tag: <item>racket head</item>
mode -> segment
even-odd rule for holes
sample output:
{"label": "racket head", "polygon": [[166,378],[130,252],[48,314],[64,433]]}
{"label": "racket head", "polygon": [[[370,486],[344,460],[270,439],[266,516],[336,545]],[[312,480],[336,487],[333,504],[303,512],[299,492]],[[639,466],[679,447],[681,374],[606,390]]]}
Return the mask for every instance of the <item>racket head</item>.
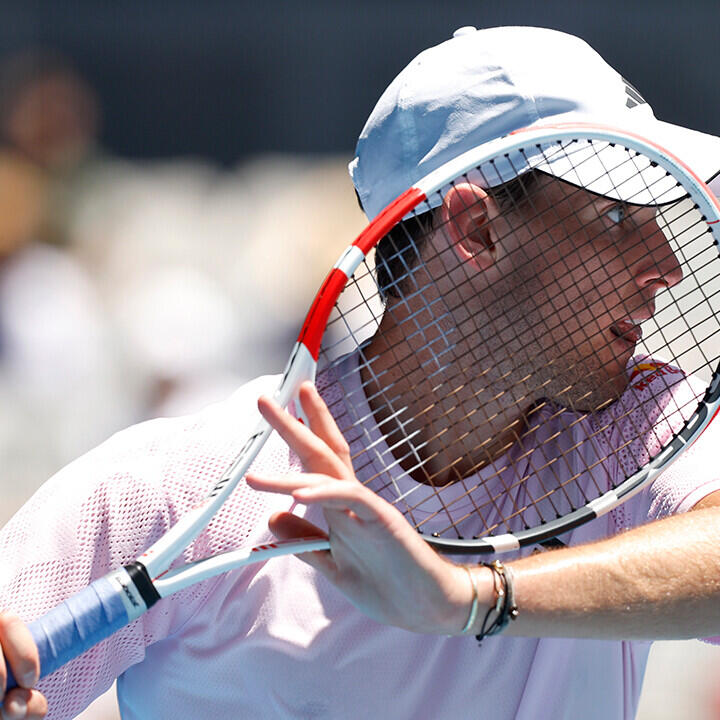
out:
{"label": "racket head", "polygon": [[317,384],[350,444],[357,478],[400,509],[428,541],[445,552],[500,552],[547,540],[605,513],[647,485],[696,440],[717,412],[720,395],[718,297],[720,281],[718,246],[720,207],[704,182],[672,154],[642,138],[609,128],[582,124],[526,129],[465,153],[427,176],[380,213],[341,256],[318,294],[302,328],[294,355],[303,358],[301,373],[288,369],[285,391],[289,396],[317,362]]}

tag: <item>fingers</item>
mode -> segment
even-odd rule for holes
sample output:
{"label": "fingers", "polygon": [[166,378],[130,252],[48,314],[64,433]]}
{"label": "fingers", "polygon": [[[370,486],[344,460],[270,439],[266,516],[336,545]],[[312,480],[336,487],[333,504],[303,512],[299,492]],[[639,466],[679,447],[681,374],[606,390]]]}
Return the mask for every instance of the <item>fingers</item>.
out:
{"label": "fingers", "polygon": [[309,428],[300,423],[272,399],[262,395],[258,401],[258,409],[267,422],[271,425],[299,457],[303,466],[307,471],[327,474],[337,478],[345,477],[347,473],[347,467],[345,463],[327,444],[323,439],[319,437]]}
{"label": "fingers", "polygon": [[349,445],[340,431],[330,411],[318,392],[314,384],[310,382],[304,382],[299,389],[299,398],[304,412],[308,420],[311,431],[325,442],[332,451],[341,459],[348,469],[352,470]]}
{"label": "fingers", "polygon": [[373,511],[368,511],[367,507],[376,497],[372,492],[366,489],[358,482],[348,483],[339,481],[326,475],[307,473],[295,473],[277,477],[257,475],[249,472],[246,477],[247,485],[257,490],[289,495],[302,504],[320,504],[326,509],[355,511],[361,517],[373,517]]}
{"label": "fingers", "polygon": [[[287,512],[281,512],[273,515],[270,519],[268,525],[271,532],[279,539],[286,540],[318,537],[327,538],[327,533],[308,521]],[[298,554],[298,558],[325,575],[331,578],[336,572],[336,565],[329,550]]]}
{"label": "fingers", "polygon": [[8,692],[0,709],[0,717],[4,720],[39,720],[45,717],[48,708],[46,699],[39,691],[17,688]]}
{"label": "fingers", "polygon": [[[40,665],[37,648],[28,628],[19,618],[13,615],[3,614],[0,618],[0,641],[5,659],[9,664],[15,676],[19,686],[29,688],[38,682]],[[5,667],[2,667],[2,686],[5,687],[6,678]]]}
{"label": "fingers", "polygon": [[245,478],[248,485],[256,490],[270,492],[274,492],[279,494],[294,495],[298,489],[324,484],[333,479],[326,475],[311,473],[292,473],[287,475],[277,476],[271,476],[259,475],[248,471]]}
{"label": "fingers", "polygon": [[359,483],[344,483],[328,481],[322,483],[306,484],[296,490],[292,493],[295,500],[306,505],[321,504],[325,510],[335,510],[347,512],[352,512],[354,516],[364,521],[395,520],[399,513],[396,509]]}
{"label": "fingers", "polygon": [[20,687],[11,690],[0,696],[3,701],[1,714],[2,720],[18,720],[22,718],[30,719],[43,717],[47,711],[47,703],[43,695],[36,690],[28,689],[38,682],[40,666],[36,645],[27,627],[18,617],[7,614],[0,614],[0,645],[2,649],[0,656],[0,674],[1,688],[5,689],[7,677],[6,668],[8,663]]}
{"label": "fingers", "polygon": [[377,496],[370,490],[358,482],[343,482],[326,475],[311,473],[296,473],[280,476],[264,476],[249,472],[246,476],[246,483],[255,490],[291,495],[296,501],[306,505],[320,504],[324,510],[351,511],[361,520],[374,521],[382,518],[389,519],[399,514],[397,510]]}

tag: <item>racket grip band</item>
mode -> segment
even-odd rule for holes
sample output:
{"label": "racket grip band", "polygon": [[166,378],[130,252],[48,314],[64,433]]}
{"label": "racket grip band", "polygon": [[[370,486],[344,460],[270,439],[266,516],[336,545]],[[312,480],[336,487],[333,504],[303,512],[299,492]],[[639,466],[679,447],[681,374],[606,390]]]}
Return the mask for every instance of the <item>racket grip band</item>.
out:
{"label": "racket grip band", "polygon": [[128,574],[135,588],[144,602],[147,610],[154,605],[161,597],[157,591],[144,565],[137,561],[123,567]]}
{"label": "racket grip band", "polygon": [[[97,580],[81,591],[60,604],[38,619],[27,625],[38,648],[40,660],[40,677],[50,674],[143,614],[159,597],[142,565],[137,562],[129,566],[112,572]],[[7,670],[7,690],[18,685],[8,665]]]}

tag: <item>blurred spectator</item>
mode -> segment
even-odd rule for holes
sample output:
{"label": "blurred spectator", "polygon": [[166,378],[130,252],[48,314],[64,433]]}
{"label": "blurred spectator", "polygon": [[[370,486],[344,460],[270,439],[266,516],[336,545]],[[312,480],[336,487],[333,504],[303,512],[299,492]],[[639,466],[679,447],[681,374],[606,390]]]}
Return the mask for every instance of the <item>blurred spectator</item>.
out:
{"label": "blurred spectator", "polygon": [[285,157],[263,158],[246,164],[234,172],[222,172],[205,162],[180,160],[139,164],[104,155],[97,140],[100,114],[95,92],[66,59],[49,50],[22,54],[0,64],[0,131],[8,143],[33,163],[46,177],[46,201],[34,237],[69,248],[91,276],[123,353],[127,371],[141,396],[142,416],[185,412],[225,395],[251,375],[282,370],[301,319],[326,271],[362,222],[345,172],[345,160],[313,160]]}
{"label": "blurred spectator", "polygon": [[94,92],[65,57],[48,50],[24,53],[7,59],[0,68],[0,89],[1,127],[3,140],[43,168],[54,173],[62,173],[78,167],[92,152],[98,130],[99,112]]}
{"label": "blurred spectator", "polygon": [[136,417],[136,411],[124,400],[129,395],[121,390],[118,366],[109,342],[107,322],[93,285],[80,265],[65,251],[38,243],[35,239],[47,195],[45,176],[37,167],[10,149],[0,151],[0,457],[4,505],[0,521],[7,520],[13,507],[12,497],[24,498],[60,466]]}
{"label": "blurred spectator", "polygon": [[36,234],[37,239],[63,245],[67,242],[67,216],[77,191],[75,185],[82,184],[85,173],[103,159],[96,143],[100,119],[99,106],[94,92],[79,74],[69,60],[51,50],[39,50],[12,56],[0,64],[0,137],[4,143],[33,163],[47,175],[48,195],[42,220]]}
{"label": "blurred spectator", "polygon": [[44,175],[36,167],[13,151],[6,149],[0,149],[0,263],[4,261],[25,245],[29,238],[35,237],[41,224],[47,198],[47,184]]}

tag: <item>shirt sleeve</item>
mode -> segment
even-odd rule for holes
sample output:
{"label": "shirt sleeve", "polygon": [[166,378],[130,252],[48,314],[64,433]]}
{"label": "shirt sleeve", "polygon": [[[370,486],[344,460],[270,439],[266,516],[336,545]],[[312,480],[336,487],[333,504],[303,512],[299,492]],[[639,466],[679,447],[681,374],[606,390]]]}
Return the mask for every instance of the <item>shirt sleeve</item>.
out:
{"label": "shirt sleeve", "polygon": [[[192,417],[150,421],[122,431],[51,478],[0,532],[0,609],[18,614],[24,621],[32,621],[109,571],[134,560],[207,494],[233,461],[244,438],[257,422],[256,397],[276,385],[253,382],[230,398]],[[47,695],[49,706],[48,720],[58,720],[75,717],[129,667],[144,660],[146,647],[177,633],[199,611],[219,580],[211,579],[161,600],[141,617],[40,682],[39,688]],[[174,565],[186,563],[245,544],[249,535],[261,525],[266,531],[266,494],[257,493],[241,484],[199,537],[185,549]],[[276,463],[287,464],[287,448],[278,446],[272,453]]]}
{"label": "shirt sleeve", "polygon": [[[0,532],[0,608],[17,614],[26,621],[33,620],[112,569],[131,561],[167,530],[171,522],[171,508],[158,475],[145,468],[142,474],[131,466],[113,470],[112,463],[103,468],[113,451],[100,449],[77,461],[46,483]],[[42,681],[38,686],[49,700],[49,720],[73,717],[110,686],[116,677],[131,665],[143,659],[146,646],[166,636],[180,626],[202,600],[202,593],[197,592],[158,604],[143,616]]]}
{"label": "shirt sleeve", "polygon": [[[649,501],[648,520],[654,520],[689,511],[701,500],[708,495],[720,489],[720,472],[716,457],[717,449],[720,444],[720,426],[716,422],[710,424],[690,448],[680,455],[676,461],[652,483],[648,491]],[[704,642],[720,646],[720,636],[701,638]]]}
{"label": "shirt sleeve", "polygon": [[678,459],[649,486],[649,501],[648,520],[654,520],[691,510],[698,502],[711,493],[720,490],[720,467],[716,461],[717,449],[720,445],[720,425],[712,422],[690,448],[680,455]]}
{"label": "shirt sleeve", "polygon": [[[619,401],[602,414],[600,441],[605,440],[607,452],[615,457],[621,475],[628,477],[660,453],[693,414],[706,389],[706,383],[696,376],[686,375],[677,367],[652,357],[641,355],[629,362],[630,385]],[[711,423],[690,448],[684,451],[668,468],[637,496],[627,503],[633,526],[689,510],[704,497],[720,488],[720,474],[717,463],[713,461],[714,450],[720,441],[720,425]]]}

